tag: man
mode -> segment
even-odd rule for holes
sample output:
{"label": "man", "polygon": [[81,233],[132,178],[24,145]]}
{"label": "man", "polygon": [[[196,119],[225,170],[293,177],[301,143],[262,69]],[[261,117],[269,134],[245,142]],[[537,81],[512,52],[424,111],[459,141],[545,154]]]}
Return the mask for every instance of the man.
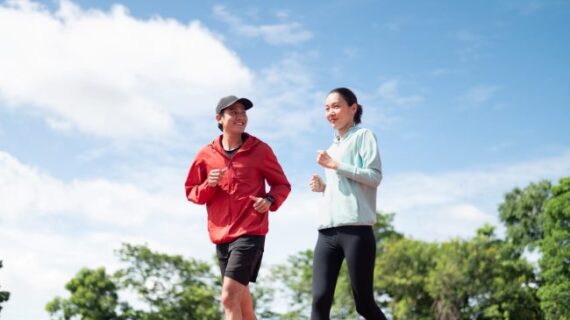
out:
{"label": "man", "polygon": [[[265,143],[253,136],[245,133],[248,120],[246,111],[254,105],[249,99],[231,95],[222,98],[216,108],[216,119],[222,134],[200,150],[190,168],[185,185],[187,199],[198,204],[206,204],[208,216],[208,229],[211,241],[216,244],[216,250],[223,280],[221,300],[224,308],[226,319],[255,319],[252,299],[248,286],[249,282],[255,282],[263,255],[265,236],[268,231],[268,211],[276,211],[286,199],[291,189],[290,185],[272,149]],[[271,187],[266,193],[266,182]]]}

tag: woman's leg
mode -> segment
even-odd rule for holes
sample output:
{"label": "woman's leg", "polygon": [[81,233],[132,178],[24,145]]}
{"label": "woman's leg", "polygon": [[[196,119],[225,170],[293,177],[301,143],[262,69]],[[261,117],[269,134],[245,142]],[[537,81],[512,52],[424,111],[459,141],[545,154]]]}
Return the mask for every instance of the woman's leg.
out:
{"label": "woman's leg", "polygon": [[341,237],[341,240],[346,258],[348,270],[357,312],[367,320],[386,320],[385,316],[375,302],[373,288],[373,279],[376,254],[376,243],[372,228],[365,226],[357,226],[355,227],[344,227]]}
{"label": "woman's leg", "polygon": [[336,243],[336,231],[331,229],[319,230],[318,238],[314,253],[313,264],[313,275],[312,286],[313,298],[312,305],[311,320],[326,320],[330,319],[330,312],[333,301],[335,287],[342,262],[344,257],[341,249]]}

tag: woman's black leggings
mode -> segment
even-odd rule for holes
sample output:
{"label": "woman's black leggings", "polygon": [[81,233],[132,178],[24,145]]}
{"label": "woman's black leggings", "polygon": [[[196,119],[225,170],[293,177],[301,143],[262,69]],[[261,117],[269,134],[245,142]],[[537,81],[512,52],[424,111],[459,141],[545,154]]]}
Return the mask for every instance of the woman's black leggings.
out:
{"label": "woman's black leggings", "polygon": [[314,253],[313,268],[313,279],[312,288],[313,296],[311,320],[330,319],[330,310],[332,306],[335,288],[342,262],[346,258],[348,270],[357,312],[367,320],[386,320],[385,316],[375,302],[373,291],[373,278],[376,250],[376,244],[374,234],[371,226],[343,226],[319,230],[318,238]]}

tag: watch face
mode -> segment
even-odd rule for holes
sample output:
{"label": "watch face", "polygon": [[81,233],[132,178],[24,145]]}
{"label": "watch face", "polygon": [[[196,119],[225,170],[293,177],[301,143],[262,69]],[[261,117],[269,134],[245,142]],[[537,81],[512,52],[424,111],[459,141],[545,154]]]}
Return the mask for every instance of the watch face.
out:
{"label": "watch face", "polygon": [[265,198],[270,202],[273,204],[275,201],[275,200],[271,195],[267,195]]}

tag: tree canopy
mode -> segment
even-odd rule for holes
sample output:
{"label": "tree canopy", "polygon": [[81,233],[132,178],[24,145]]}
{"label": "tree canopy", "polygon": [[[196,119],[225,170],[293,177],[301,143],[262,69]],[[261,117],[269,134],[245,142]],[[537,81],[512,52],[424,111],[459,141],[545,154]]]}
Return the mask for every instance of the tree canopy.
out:
{"label": "tree canopy", "polygon": [[538,293],[541,300],[541,306],[544,311],[547,320],[566,320],[570,319],[570,178],[560,179],[560,183],[552,189],[553,195],[546,205],[543,220],[543,229],[544,237],[541,242],[540,247],[542,254],[540,262],[542,282]]}
{"label": "tree canopy", "polygon": [[[377,241],[374,287],[377,302],[393,320],[518,319],[570,320],[570,178],[564,178],[554,187],[547,181],[532,183],[522,189],[517,188],[506,194],[504,200],[499,206],[499,216],[505,227],[505,237],[497,236],[494,225],[482,225],[471,238],[440,241],[422,241],[405,236],[393,227],[394,214],[379,213],[374,229]],[[64,287],[71,293],[68,298],[55,297],[46,307],[53,319],[142,319],[146,320],[209,319],[223,319],[219,302],[220,278],[211,272],[213,264],[151,251],[148,247],[125,244],[117,253],[124,267],[110,275],[103,267],[95,269],[83,269]],[[269,272],[262,272],[257,284],[251,286],[254,297],[256,312],[260,319],[306,319],[310,318],[313,250],[304,250],[289,257],[285,263],[265,267]],[[354,304],[346,265],[343,266],[337,283],[331,319],[354,319],[358,317]],[[526,249],[537,249],[540,255],[539,266],[531,264],[525,257]],[[137,298],[136,302],[122,298],[123,292],[129,292]],[[0,303],[8,298],[0,295]],[[275,301],[281,306],[275,309]]]}
{"label": "tree canopy", "polygon": [[[70,294],[69,298],[57,297],[47,304],[46,308],[52,319],[60,319],[64,320],[77,319],[89,320],[114,319],[170,320],[175,319],[221,319],[218,300],[219,283],[211,272],[209,264],[192,259],[185,259],[177,255],[169,255],[151,251],[147,246],[124,244],[122,248],[117,252],[120,260],[126,266],[112,274],[107,273],[104,267],[80,270],[75,277],[68,282],[65,287]],[[135,301],[120,300],[120,293],[129,292],[136,297]]]}

